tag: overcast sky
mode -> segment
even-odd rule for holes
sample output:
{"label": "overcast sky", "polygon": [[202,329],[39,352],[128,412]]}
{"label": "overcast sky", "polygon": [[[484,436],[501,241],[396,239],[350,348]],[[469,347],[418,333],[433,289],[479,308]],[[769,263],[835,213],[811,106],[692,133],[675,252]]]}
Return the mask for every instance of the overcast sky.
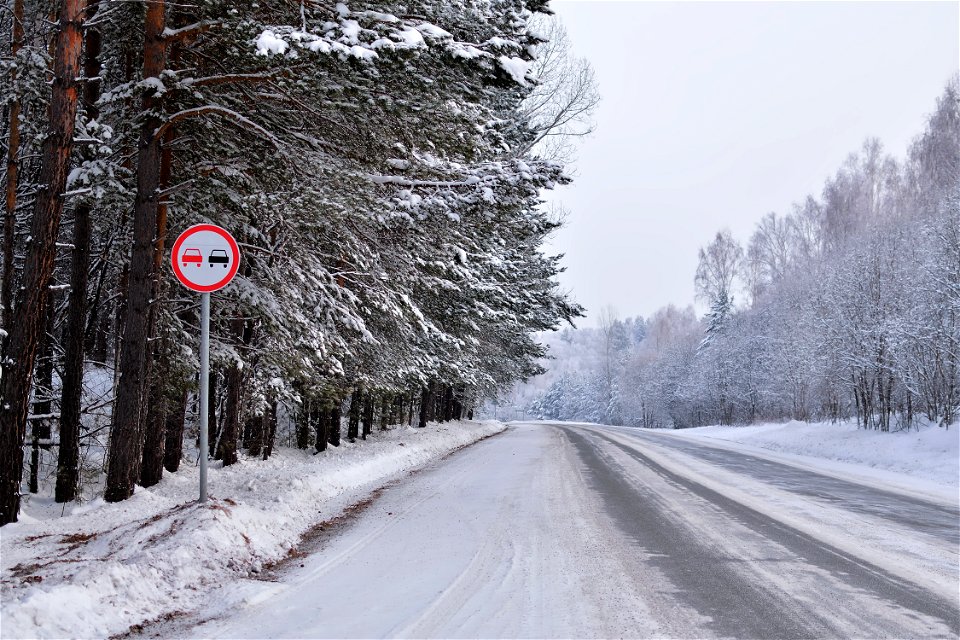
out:
{"label": "overcast sky", "polygon": [[697,251],[720,227],[729,227],[737,238],[746,242],[756,221],[770,210],[783,213],[809,193],[819,196],[824,181],[867,136],[877,136],[895,157],[903,156],[960,60],[960,16],[957,2],[851,3],[702,3],[555,1],[551,4],[566,26],[576,55],[588,59],[596,71],[602,102],[596,115],[596,131],[580,145],[574,183],[550,195],[570,210],[567,226],[555,236],[549,251],[566,253],[561,283],[589,312],[582,326],[592,326],[601,306],[614,305],[622,317],[648,314],[668,303],[692,303]]}

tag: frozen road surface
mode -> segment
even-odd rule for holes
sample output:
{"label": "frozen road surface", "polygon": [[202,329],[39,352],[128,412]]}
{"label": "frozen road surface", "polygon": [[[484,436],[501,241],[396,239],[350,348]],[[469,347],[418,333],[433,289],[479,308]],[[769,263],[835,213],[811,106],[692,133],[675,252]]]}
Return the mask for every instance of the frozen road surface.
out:
{"label": "frozen road surface", "polygon": [[957,637],[960,632],[958,593],[958,508],[956,503],[928,501],[725,449],[719,449],[661,434],[583,425],[524,423],[460,452],[386,490],[354,518],[314,544],[309,554],[263,580],[245,580],[211,599],[207,619],[184,620],[147,630],[145,635],[236,638],[389,637],[451,637],[896,638]]}

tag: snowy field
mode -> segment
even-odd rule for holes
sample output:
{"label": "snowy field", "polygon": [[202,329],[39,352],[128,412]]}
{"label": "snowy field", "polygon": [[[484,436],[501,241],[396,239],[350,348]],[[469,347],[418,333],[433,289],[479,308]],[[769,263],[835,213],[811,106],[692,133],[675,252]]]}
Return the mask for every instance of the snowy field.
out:
{"label": "snowy field", "polygon": [[3,527],[0,537],[2,592],[0,608],[0,637],[104,637],[128,631],[132,626],[190,610],[201,602],[198,596],[240,577],[259,574],[266,566],[287,556],[309,528],[339,515],[378,488],[423,465],[505,428],[500,422],[467,422],[432,424],[425,429],[399,427],[353,444],[346,442],[315,457],[311,451],[279,448],[268,461],[243,459],[234,467],[209,469],[210,502],[202,507],[197,504],[198,468],[186,465],[151,489],[138,488],[132,499],[112,505],[98,499],[84,505],[70,505],[61,517],[62,505],[34,498],[21,514],[20,522]]}
{"label": "snowy field", "polygon": [[855,423],[806,423],[793,421],[781,424],[765,424],[749,426],[714,426],[657,432],[672,436],[693,439],[706,444],[733,448],[839,476],[852,477],[893,488],[944,500],[956,505],[960,483],[960,429],[956,426],[946,429],[934,425],[922,426],[917,430],[882,433],[877,431],[858,429]]}

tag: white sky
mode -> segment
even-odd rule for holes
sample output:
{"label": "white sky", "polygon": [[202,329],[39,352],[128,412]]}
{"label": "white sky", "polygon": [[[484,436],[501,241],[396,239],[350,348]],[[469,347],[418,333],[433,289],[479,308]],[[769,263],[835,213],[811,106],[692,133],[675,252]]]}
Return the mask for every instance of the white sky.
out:
{"label": "white sky", "polygon": [[648,314],[670,302],[685,305],[692,301],[697,251],[719,228],[728,227],[745,243],[755,222],[770,210],[785,213],[809,193],[819,196],[824,181],[867,136],[877,136],[895,157],[903,157],[911,139],[920,133],[938,95],[960,62],[960,6],[957,2],[849,3],[736,3],[553,1],[552,8],[563,20],[577,56],[588,58],[595,70],[603,100],[596,115],[597,130],[580,145],[574,183],[548,196],[570,210],[566,227],[555,235],[549,252],[566,254],[561,283],[589,312],[579,325],[591,326],[602,306],[613,305],[622,317]]}

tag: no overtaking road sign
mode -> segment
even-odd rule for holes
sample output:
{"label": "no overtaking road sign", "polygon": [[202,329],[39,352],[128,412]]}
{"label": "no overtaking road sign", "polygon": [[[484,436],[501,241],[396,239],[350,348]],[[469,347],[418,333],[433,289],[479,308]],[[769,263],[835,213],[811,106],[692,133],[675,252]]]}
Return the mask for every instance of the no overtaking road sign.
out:
{"label": "no overtaking road sign", "polygon": [[178,238],[173,246],[171,259],[174,273],[179,281],[187,288],[203,293],[216,291],[227,285],[237,273],[240,259],[239,247],[229,232],[219,226],[207,224],[198,224],[187,229]]}
{"label": "no overtaking road sign", "polygon": [[199,224],[186,229],[177,239],[173,246],[171,260],[173,270],[177,278],[185,287],[201,293],[200,386],[199,393],[200,405],[199,446],[200,476],[199,503],[207,502],[208,423],[209,381],[209,349],[210,293],[226,286],[237,273],[240,260],[239,246],[229,232],[219,226],[207,224]]}

